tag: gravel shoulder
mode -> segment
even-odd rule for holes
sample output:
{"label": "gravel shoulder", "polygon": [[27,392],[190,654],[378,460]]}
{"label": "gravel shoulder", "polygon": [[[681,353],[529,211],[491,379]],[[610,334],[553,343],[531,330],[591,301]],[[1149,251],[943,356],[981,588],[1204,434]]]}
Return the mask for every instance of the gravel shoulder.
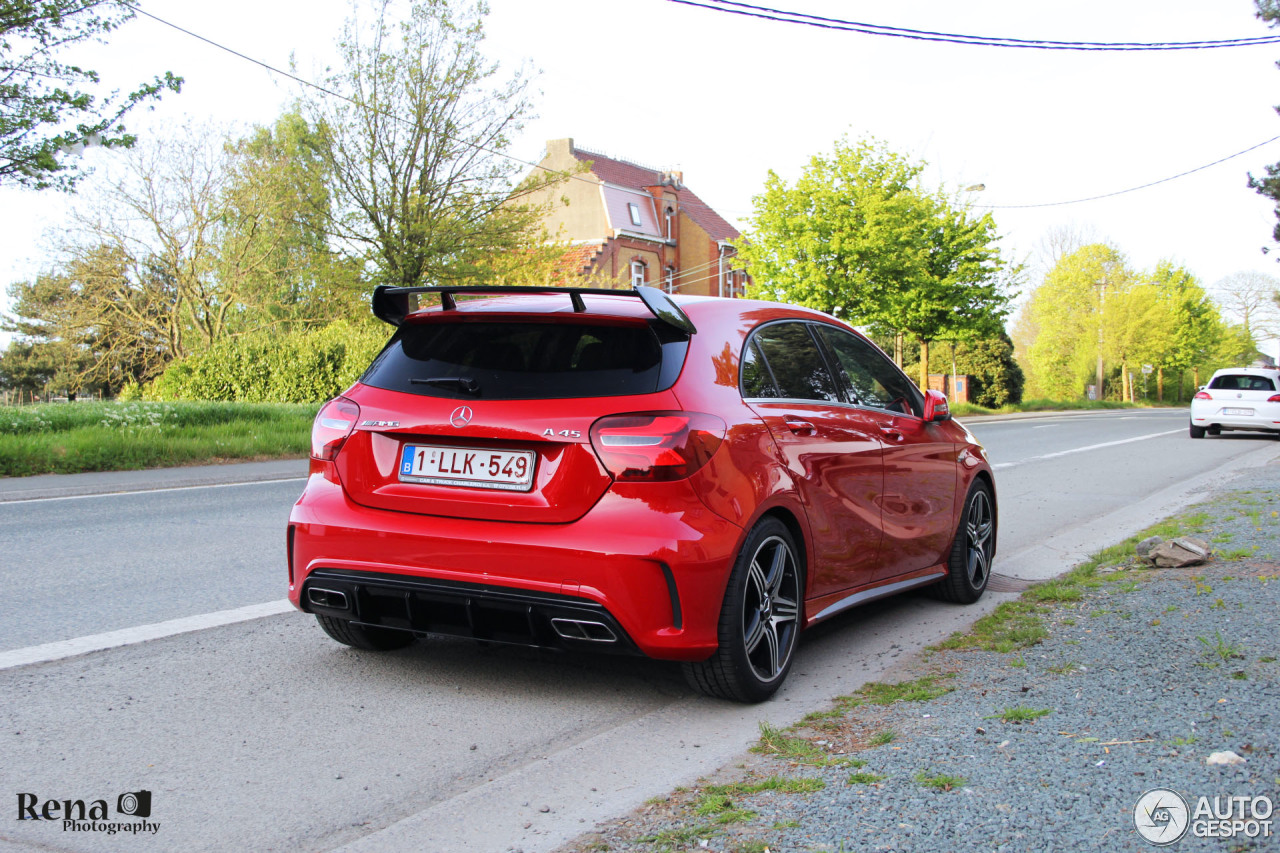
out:
{"label": "gravel shoulder", "polygon": [[[1211,541],[1216,553],[1208,564],[1187,569],[1152,569],[1136,561],[1131,538],[1059,579],[1034,588],[974,626],[909,662],[893,685],[871,684],[782,732],[763,725],[760,743],[747,755],[691,789],[675,791],[560,848],[560,853],[706,850],[740,853],[795,851],[1113,851],[1153,849],[1135,828],[1135,808],[1145,792],[1161,787],[1180,793],[1193,813],[1203,797],[1225,809],[1228,796],[1280,803],[1280,467],[1280,460],[1232,479],[1203,503],[1155,527],[1160,536],[1195,535]],[[1265,836],[1242,825],[1233,838],[1197,837],[1193,827],[1171,850],[1236,852],[1280,849],[1279,807]],[[1228,752],[1233,764],[1209,764],[1211,754]]]}

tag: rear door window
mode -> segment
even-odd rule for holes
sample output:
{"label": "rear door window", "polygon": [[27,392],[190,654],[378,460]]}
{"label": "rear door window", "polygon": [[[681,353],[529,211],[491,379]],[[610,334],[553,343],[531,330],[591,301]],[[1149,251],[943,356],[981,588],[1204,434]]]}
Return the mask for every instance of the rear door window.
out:
{"label": "rear door window", "polygon": [[[765,326],[757,331],[744,351],[743,382],[742,390],[745,398],[777,397],[787,399],[839,402],[840,398],[833,379],[817,345],[804,322],[783,322]],[[762,356],[763,364],[755,364],[757,355]],[[752,343],[759,348],[758,353],[752,352]]]}
{"label": "rear door window", "polygon": [[646,394],[669,388],[679,373],[687,348],[687,337],[647,325],[615,325],[572,323],[472,321],[468,322],[411,324],[402,326],[359,381],[374,387],[434,397],[499,400],[577,398]]}

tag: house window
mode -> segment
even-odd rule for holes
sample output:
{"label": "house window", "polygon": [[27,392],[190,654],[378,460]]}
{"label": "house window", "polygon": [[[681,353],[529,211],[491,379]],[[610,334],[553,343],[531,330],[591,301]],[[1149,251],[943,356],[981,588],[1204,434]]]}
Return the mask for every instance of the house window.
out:
{"label": "house window", "polygon": [[642,224],[639,205],[634,203],[628,203],[628,207],[632,224],[636,226],[641,226]]}
{"label": "house window", "polygon": [[632,287],[636,287],[643,286],[646,282],[646,276],[647,266],[644,261],[636,260],[631,262],[631,281]]}
{"label": "house window", "polygon": [[675,293],[675,267],[672,265],[666,265],[664,272],[664,288],[667,293]]}

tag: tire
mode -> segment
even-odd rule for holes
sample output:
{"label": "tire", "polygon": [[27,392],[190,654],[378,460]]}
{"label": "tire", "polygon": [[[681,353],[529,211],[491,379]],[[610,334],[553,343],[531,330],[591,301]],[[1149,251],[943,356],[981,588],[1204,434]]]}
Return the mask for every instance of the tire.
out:
{"label": "tire", "polygon": [[327,635],[338,642],[351,647],[368,651],[387,651],[405,647],[415,639],[411,632],[353,624],[349,620],[316,614],[316,619]]}
{"label": "tire", "polygon": [[990,487],[982,480],[976,480],[972,485],[967,496],[963,513],[954,539],[948,564],[949,575],[929,589],[935,597],[950,602],[966,604],[976,602],[984,593],[988,582],[996,543],[996,521],[995,508]]}
{"label": "tire", "polygon": [[771,697],[785,680],[791,666],[800,631],[804,565],[788,528],[776,518],[766,518],[752,529],[734,563],[722,605],[718,628],[719,647],[708,660],[683,664],[686,678],[692,687],[709,696],[750,703],[761,702]]}
{"label": "tire", "polygon": [[1206,433],[1206,428],[1202,427],[1198,427],[1193,424],[1189,426],[1189,433],[1191,438],[1196,439],[1200,439],[1204,437]]}

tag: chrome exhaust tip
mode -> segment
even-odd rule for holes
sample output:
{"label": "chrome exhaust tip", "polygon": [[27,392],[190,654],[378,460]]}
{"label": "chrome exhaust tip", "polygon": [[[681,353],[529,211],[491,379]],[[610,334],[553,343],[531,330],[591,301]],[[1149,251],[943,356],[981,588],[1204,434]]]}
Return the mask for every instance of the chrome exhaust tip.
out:
{"label": "chrome exhaust tip", "polygon": [[565,639],[601,643],[613,643],[618,641],[617,637],[609,626],[602,623],[593,621],[563,618],[552,618],[551,625],[558,635]]}

